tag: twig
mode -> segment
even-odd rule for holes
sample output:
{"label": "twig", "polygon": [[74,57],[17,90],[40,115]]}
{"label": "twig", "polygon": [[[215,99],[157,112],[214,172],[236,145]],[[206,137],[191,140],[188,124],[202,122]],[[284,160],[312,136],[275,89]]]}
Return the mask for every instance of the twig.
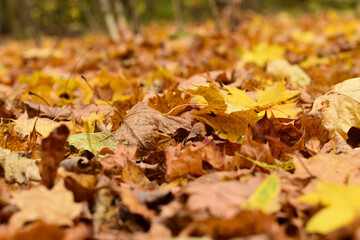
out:
{"label": "twig", "polygon": [[37,94],[30,91],[28,93],[31,95],[35,96],[39,98],[43,101],[49,106],[51,105],[44,99],[44,98]]}

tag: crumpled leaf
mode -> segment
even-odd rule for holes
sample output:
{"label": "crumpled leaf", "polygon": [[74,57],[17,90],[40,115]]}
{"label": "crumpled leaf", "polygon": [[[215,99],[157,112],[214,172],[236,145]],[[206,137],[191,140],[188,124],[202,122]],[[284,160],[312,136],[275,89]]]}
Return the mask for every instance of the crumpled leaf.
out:
{"label": "crumpled leaf", "polygon": [[261,185],[257,187],[255,191],[250,197],[244,205],[245,209],[254,210],[260,210],[265,213],[270,213],[278,211],[280,209],[280,205],[278,201],[278,196],[280,192],[280,181],[277,175],[276,174],[272,174],[264,180],[261,184]]}
{"label": "crumpled leaf", "polygon": [[203,162],[207,162],[214,168],[219,170],[223,169],[224,163],[225,163],[224,158],[218,150],[213,142],[211,142],[208,140],[204,140],[204,142],[195,142],[188,146],[182,150],[180,145],[173,147],[169,147],[165,150],[166,160],[166,165],[167,177],[170,179],[181,176],[187,174],[191,174],[197,176],[204,174],[206,172],[203,168]]}
{"label": "crumpled leaf", "polygon": [[10,225],[17,227],[21,227],[27,222],[32,221],[41,220],[49,224],[72,226],[73,224],[73,219],[79,215],[82,209],[82,204],[76,203],[74,201],[73,193],[66,189],[63,181],[59,181],[54,187],[53,189],[49,190],[43,186],[34,187],[29,190],[20,191],[12,193],[13,197],[10,202],[15,205],[21,210],[13,215],[10,220]]}
{"label": "crumpled leaf", "polygon": [[315,205],[321,204],[325,207],[313,216],[307,224],[306,226],[306,230],[311,233],[317,233],[326,234],[349,224],[360,216],[360,202],[358,201],[360,197],[360,186],[342,185],[328,183],[318,180],[317,185],[315,190],[298,198],[299,202]]}
{"label": "crumpled leaf", "polygon": [[274,77],[283,78],[285,77],[290,83],[296,84],[299,86],[305,86],[310,84],[311,82],[311,78],[307,75],[305,71],[297,65],[291,65],[287,60],[281,59],[280,60],[276,60],[268,62],[266,71],[270,74],[276,76]]}
{"label": "crumpled leaf", "polygon": [[345,140],[348,138],[347,135],[348,130],[352,127],[360,128],[360,78],[354,78],[342,82],[334,86],[332,90],[325,94],[319,97],[314,101],[313,108],[308,114],[309,115],[316,116],[321,114],[323,117],[322,125],[323,124],[325,128],[331,132],[337,131]]}
{"label": "crumpled leaf", "polygon": [[36,164],[35,160],[19,156],[19,154],[6,149],[0,148],[0,166],[4,169],[4,173],[6,181],[10,183],[16,182],[20,184],[26,183],[31,180],[37,181],[41,180],[39,169]]}
{"label": "crumpled leaf", "polygon": [[88,133],[84,133],[72,135],[67,139],[67,141],[69,145],[74,147],[80,151],[81,152],[85,151],[85,150],[89,151],[95,155],[104,148],[106,147],[110,149],[111,150],[115,150],[118,145],[118,140],[114,138],[114,134],[113,132],[103,131],[105,132]]}
{"label": "crumpled leaf", "polygon": [[100,164],[104,167],[105,170],[109,170],[115,167],[115,168],[119,168],[121,170],[130,162],[135,164],[136,162],[135,154],[136,150],[136,146],[130,147],[124,145],[120,143],[119,143],[115,151],[108,156],[100,160]]}
{"label": "crumpled leaf", "polygon": [[137,145],[138,148],[136,154],[137,157],[145,156],[149,154],[157,148],[157,143],[160,139],[155,139],[151,132],[155,131],[159,131],[168,135],[173,135],[177,130],[181,128],[190,131],[191,129],[191,125],[190,121],[179,117],[171,116],[165,116],[156,110],[146,106],[142,103],[139,103],[134,106],[122,120],[120,128],[116,131],[114,137],[119,140],[125,145],[132,146]]}

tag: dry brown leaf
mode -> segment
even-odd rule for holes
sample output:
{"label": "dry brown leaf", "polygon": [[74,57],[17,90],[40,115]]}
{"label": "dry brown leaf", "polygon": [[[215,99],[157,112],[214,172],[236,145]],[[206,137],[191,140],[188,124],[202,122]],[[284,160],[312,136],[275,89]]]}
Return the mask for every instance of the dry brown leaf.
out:
{"label": "dry brown leaf", "polygon": [[159,112],[141,103],[136,104],[122,120],[120,128],[116,131],[115,135],[116,139],[120,140],[124,145],[134,146],[138,146],[136,154],[137,157],[145,156],[149,155],[152,151],[156,150],[156,142],[152,134],[153,131],[159,131],[169,135],[173,135],[178,129],[182,128],[188,131],[192,130],[190,122],[184,119],[178,117],[170,116],[165,116]]}
{"label": "dry brown leaf", "polygon": [[57,169],[60,163],[63,159],[65,154],[65,148],[66,140],[69,134],[69,130],[65,125],[61,125],[61,126],[52,131],[48,137],[42,140],[42,151],[41,155],[42,159],[39,165],[40,172],[42,177],[42,182],[45,186],[49,188],[49,189],[53,187],[56,176]]}
{"label": "dry brown leaf", "polygon": [[136,154],[136,146],[129,147],[124,145],[120,142],[118,146],[115,150],[113,154],[111,154],[107,157],[101,159],[100,163],[104,168],[106,170],[110,170],[115,167],[119,169],[120,170],[124,168],[128,163],[129,162],[136,163],[135,152]]}
{"label": "dry brown leaf", "polygon": [[0,165],[4,171],[5,178],[7,182],[12,183],[16,182],[20,184],[26,183],[31,180],[37,181],[41,180],[39,169],[36,164],[35,160],[23,157],[20,157],[18,153],[8,150],[0,148]]}
{"label": "dry brown leaf", "polygon": [[358,152],[355,152],[351,154],[324,154],[326,153],[319,154],[307,159],[298,157],[293,157],[293,162],[296,167],[295,172],[292,177],[304,179],[312,177],[328,182],[333,183],[342,184],[346,183],[346,181],[351,171],[355,169],[359,169],[360,165],[360,156]]}
{"label": "dry brown leaf", "polygon": [[354,78],[342,82],[334,86],[332,90],[316,99],[313,104],[313,109],[307,115],[313,116],[322,115],[323,119],[322,123],[326,129],[332,132],[337,131],[345,139],[347,139],[347,134],[348,130],[352,127],[360,127],[360,114],[359,116],[360,108],[360,78]]}
{"label": "dry brown leaf", "polygon": [[205,172],[203,168],[203,162],[206,162],[211,165],[214,169],[222,170],[224,165],[224,158],[220,152],[216,147],[215,143],[210,141],[211,140],[207,139],[202,142],[195,142],[188,146],[182,151],[180,145],[172,147],[168,147],[165,152],[166,156],[167,173],[167,177],[171,179],[177,177],[188,174],[193,174],[191,175],[198,176],[204,174]]}
{"label": "dry brown leaf", "polygon": [[75,203],[72,192],[66,189],[63,181],[59,181],[54,187],[53,189],[49,190],[43,186],[34,187],[29,190],[14,192],[11,200],[10,198],[10,203],[15,204],[20,210],[11,217],[10,221],[10,225],[17,227],[21,227],[27,222],[32,221],[41,220],[49,224],[53,224],[61,226],[73,226],[73,219],[79,215],[82,209],[82,204]]}
{"label": "dry brown leaf", "polygon": [[182,193],[188,195],[188,198],[186,203],[186,207],[194,218],[198,220],[204,220],[211,216],[218,218],[229,218],[233,217],[240,212],[240,204],[246,201],[250,195],[254,192],[256,188],[262,181],[262,177],[255,177],[246,182],[234,181],[217,181],[209,183],[202,183],[199,179],[193,182],[189,183],[183,188]]}
{"label": "dry brown leaf", "polygon": [[19,230],[20,229],[16,229],[10,230],[7,234],[1,232],[0,235],[0,240],[31,240],[35,239],[40,240],[46,240],[50,239],[55,240],[63,240],[65,235],[65,234],[64,230],[60,228],[60,227],[53,224],[48,224],[42,221],[37,221],[35,222],[30,224]]}

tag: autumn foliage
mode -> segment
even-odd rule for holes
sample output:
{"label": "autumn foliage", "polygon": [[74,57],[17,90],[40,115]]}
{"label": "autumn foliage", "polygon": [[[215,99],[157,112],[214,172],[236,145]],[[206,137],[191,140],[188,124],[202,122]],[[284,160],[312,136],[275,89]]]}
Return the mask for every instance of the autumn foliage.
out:
{"label": "autumn foliage", "polygon": [[143,33],[114,43],[104,36],[89,36],[81,38],[45,39],[39,48],[31,42],[8,41],[0,47],[0,167],[1,171],[0,186],[0,239],[49,239],[234,239],[238,237],[269,239],[360,239],[360,155],[358,151],[360,140],[360,20],[353,14],[327,12],[295,16],[283,15],[260,16],[253,13],[244,13],[238,28],[233,33],[224,28],[220,33],[212,23],[186,27],[186,31],[176,32],[173,27],[148,26]]}

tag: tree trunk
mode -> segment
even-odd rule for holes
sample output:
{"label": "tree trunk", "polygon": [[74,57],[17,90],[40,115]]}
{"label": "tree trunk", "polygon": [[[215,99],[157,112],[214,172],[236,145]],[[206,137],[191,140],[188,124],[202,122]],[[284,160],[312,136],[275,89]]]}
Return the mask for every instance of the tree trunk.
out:
{"label": "tree trunk", "polygon": [[179,0],[172,0],[172,6],[175,19],[177,26],[177,27],[179,31],[183,29],[183,25],[184,25],[183,21],[183,17],[181,8]]}
{"label": "tree trunk", "polygon": [[111,5],[110,0],[99,0],[100,2],[100,6],[103,13],[106,26],[108,32],[112,40],[115,41],[115,42],[120,40],[120,38],[119,31],[118,31],[114,17],[111,11]]}

